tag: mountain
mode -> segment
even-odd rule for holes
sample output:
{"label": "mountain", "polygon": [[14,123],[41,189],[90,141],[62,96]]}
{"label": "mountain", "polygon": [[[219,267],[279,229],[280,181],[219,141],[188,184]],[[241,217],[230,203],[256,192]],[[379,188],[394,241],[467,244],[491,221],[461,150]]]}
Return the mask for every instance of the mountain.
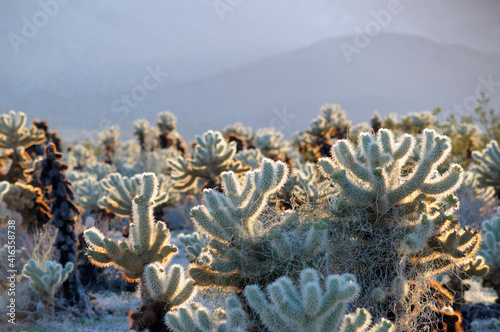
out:
{"label": "mountain", "polygon": [[[340,46],[343,42],[354,45],[353,37],[332,38],[296,51],[270,57],[228,70],[204,79],[168,88],[161,86],[151,102],[161,102],[178,115],[180,131],[188,136],[213,128],[220,128],[236,121],[255,127],[275,126],[288,135],[307,128],[311,119],[317,115],[319,107],[325,103],[340,103],[347,112],[349,118],[355,122],[367,121],[375,109],[382,114],[394,113],[403,114],[414,111],[431,110],[438,106],[449,112],[453,111],[454,104],[463,104],[466,97],[474,95],[477,85],[483,91],[493,88],[491,106],[500,111],[500,55],[482,52],[462,46],[435,43],[421,37],[390,34],[381,34],[371,40],[370,44],[352,57],[352,61],[348,64]],[[483,80],[493,80],[493,87],[484,86]],[[287,121],[280,121],[280,114],[288,114]]]}
{"label": "mountain", "polygon": [[[155,64],[134,70],[134,76],[127,76],[127,67],[121,67],[121,74],[109,80],[128,82],[122,90],[99,88],[100,81],[95,78],[97,87],[88,79],[60,76],[57,85],[50,81],[39,81],[31,84],[0,82],[2,97],[0,106],[8,104],[14,109],[27,112],[30,119],[41,118],[48,120],[52,128],[59,129],[62,135],[70,139],[95,138],[97,131],[113,123],[121,125],[124,136],[130,137],[133,119],[142,118],[155,122],[158,111],[169,110],[177,115],[179,131],[188,139],[209,129],[221,129],[226,125],[239,121],[254,127],[276,127],[290,137],[293,132],[306,129],[311,119],[317,115],[319,107],[325,103],[340,103],[354,122],[367,121],[375,109],[384,114],[395,112],[401,114],[414,111],[431,110],[438,106],[451,111],[454,104],[463,104],[466,97],[474,95],[477,86],[485,92],[492,88],[492,106],[500,111],[500,82],[500,59],[500,55],[457,45],[439,43],[417,36],[382,33],[371,38],[369,44],[352,55],[352,61],[348,63],[339,45],[355,45],[353,36],[328,39],[297,50],[285,52],[231,68],[207,77],[186,82],[170,81],[166,75],[154,89],[149,90],[130,106],[121,101],[123,95],[139,93],[145,77],[155,70]],[[73,93],[63,93],[66,83],[76,80]],[[493,86],[484,86],[484,80],[493,80]],[[160,66],[158,70],[167,72],[176,68],[164,68]]]}

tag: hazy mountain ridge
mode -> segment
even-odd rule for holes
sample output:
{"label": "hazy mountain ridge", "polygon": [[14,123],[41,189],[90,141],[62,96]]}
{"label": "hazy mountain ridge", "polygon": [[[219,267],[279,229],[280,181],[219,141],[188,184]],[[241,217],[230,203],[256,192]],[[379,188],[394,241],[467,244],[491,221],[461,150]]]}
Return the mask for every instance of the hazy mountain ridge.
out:
{"label": "hazy mountain ridge", "polygon": [[[90,88],[82,77],[82,83],[73,83],[77,89],[75,94],[66,95],[58,91],[58,85],[64,91],[65,78],[61,76],[58,82],[34,82],[19,89],[21,82],[15,88],[3,82],[4,99],[15,101],[8,104],[28,113],[30,119],[37,118],[47,119],[54,129],[58,129],[69,138],[95,137],[98,130],[112,123],[120,124],[124,135],[130,137],[133,119],[144,118],[154,122],[159,111],[170,110],[179,117],[178,129],[188,139],[209,129],[219,129],[237,120],[254,127],[275,126],[290,137],[293,132],[307,128],[312,117],[316,116],[321,105],[334,102],[340,103],[354,122],[367,121],[376,108],[383,114],[394,112],[402,114],[413,111],[430,110],[437,106],[449,109],[456,103],[462,103],[465,97],[474,94],[475,88],[479,83],[478,77],[492,75],[494,82],[500,82],[500,56],[459,45],[440,44],[421,37],[391,34],[381,34],[372,39],[368,46],[352,56],[352,62],[348,64],[339,46],[342,42],[354,45],[352,36],[329,39],[301,49],[269,57],[229,69],[202,79],[179,84],[169,81],[168,77],[155,89],[148,92],[148,97],[126,112],[118,112],[112,108],[113,102],[124,94],[129,94],[135,85],[140,85],[147,70],[134,68],[134,77],[123,68],[117,80],[127,81],[129,88],[121,92]],[[500,110],[500,87],[492,95],[492,106]]]}

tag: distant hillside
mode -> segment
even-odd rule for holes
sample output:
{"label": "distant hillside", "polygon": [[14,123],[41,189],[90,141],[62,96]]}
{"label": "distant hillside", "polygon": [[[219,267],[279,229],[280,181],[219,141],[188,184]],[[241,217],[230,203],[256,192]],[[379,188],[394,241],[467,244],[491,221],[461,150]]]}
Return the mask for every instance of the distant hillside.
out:
{"label": "distant hillside", "polygon": [[[373,39],[369,45],[358,54],[353,54],[351,64],[347,63],[339,47],[342,42],[353,44],[352,37],[329,39],[302,49],[270,57],[231,69],[203,79],[184,83],[172,83],[167,79],[149,93],[146,99],[128,113],[113,111],[113,101],[120,98],[120,94],[97,90],[84,82],[75,85],[76,93],[69,95],[61,95],[57,86],[65,86],[65,76],[60,77],[55,87],[48,81],[44,90],[44,82],[33,82],[31,86],[14,86],[0,82],[3,97],[18,102],[9,104],[27,112],[31,120],[35,117],[46,119],[66,137],[83,138],[92,136],[90,129],[102,127],[117,122],[130,137],[132,121],[138,118],[145,118],[154,122],[158,111],[171,110],[179,117],[178,129],[188,139],[211,128],[218,129],[236,121],[255,127],[276,126],[290,137],[293,132],[307,128],[311,119],[317,115],[319,107],[325,103],[340,103],[354,122],[366,121],[375,109],[384,114],[395,112],[403,114],[413,111],[431,110],[438,105],[447,110],[457,103],[462,104],[465,97],[474,94],[480,76],[486,78],[491,75],[494,82],[500,82],[500,55],[485,53],[462,46],[435,43],[420,37],[390,34],[381,34]],[[500,86],[494,88],[491,105],[500,111]],[[145,71],[135,73],[141,79],[134,81],[140,84]],[[283,113],[291,115],[283,122]],[[127,70],[126,66],[122,71],[124,77]],[[130,90],[134,87],[131,79]]]}
{"label": "distant hillside", "polygon": [[[180,130],[191,136],[191,128],[201,132],[210,128],[220,128],[226,124],[238,121],[257,127],[274,126],[280,127],[287,134],[306,128],[313,117],[317,115],[320,106],[328,102],[340,103],[347,112],[350,119],[356,122],[367,121],[375,109],[384,115],[393,112],[402,114],[414,111],[431,110],[438,106],[448,110],[456,103],[462,104],[466,96],[473,95],[480,75],[486,78],[491,74],[494,82],[500,82],[500,55],[483,53],[462,46],[437,44],[419,37],[388,34],[381,34],[358,54],[354,54],[348,65],[338,45],[342,42],[352,43],[352,37],[330,39],[300,50],[268,58],[229,70],[202,80],[163,90],[163,94],[157,101],[165,100],[168,108],[178,114]],[[285,108],[287,113],[296,116],[287,124],[279,121],[276,110],[282,113]],[[500,111],[500,85],[492,94],[492,105]]]}

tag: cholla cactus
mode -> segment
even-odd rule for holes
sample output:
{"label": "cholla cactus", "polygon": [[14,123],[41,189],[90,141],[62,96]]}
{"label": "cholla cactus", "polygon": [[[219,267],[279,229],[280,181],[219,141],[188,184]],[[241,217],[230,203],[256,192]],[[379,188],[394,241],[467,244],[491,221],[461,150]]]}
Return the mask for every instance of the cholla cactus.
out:
{"label": "cholla cactus", "polygon": [[30,259],[24,267],[22,272],[24,276],[30,279],[30,287],[36,291],[42,299],[47,308],[49,314],[54,315],[54,304],[55,294],[57,290],[68,278],[69,274],[73,271],[74,265],[73,263],[69,262],[63,268],[61,264],[51,261],[45,261],[45,269],[41,269],[35,259]]}
{"label": "cholla cactus", "polygon": [[[213,190],[204,190],[203,197],[206,205],[194,207],[191,211],[192,218],[198,231],[207,235],[210,239],[208,247],[214,260],[211,264],[192,265],[190,275],[201,285],[235,286],[242,291],[249,282],[264,285],[282,275],[289,269],[291,274],[296,273],[295,266],[305,264],[316,258],[318,254],[325,248],[326,230],[322,222],[310,223],[300,219],[299,215],[293,212],[285,213],[281,216],[271,219],[261,214],[267,205],[269,197],[283,186],[288,172],[286,164],[264,159],[260,168],[245,174],[240,183],[233,171],[221,173],[223,193]],[[210,262],[210,257],[203,256],[200,260]],[[295,232],[289,232],[290,229],[295,229]]]}
{"label": "cholla cactus", "polygon": [[165,133],[169,133],[175,130],[176,128],[176,124],[177,120],[176,116],[172,113],[168,111],[164,111],[166,112],[162,112],[158,113],[158,119],[157,124],[161,133],[163,134]]}
{"label": "cholla cactus", "polygon": [[402,174],[402,170],[415,144],[414,139],[411,135],[404,135],[397,144],[391,130],[381,129],[376,136],[366,133],[361,134],[358,154],[362,154],[363,159],[357,158],[354,146],[348,140],[340,140],[332,148],[332,158],[323,158],[317,162],[322,173],[338,185],[342,193],[341,197],[347,205],[355,207],[376,205],[372,207],[379,213],[386,213],[391,208],[397,206],[404,206],[410,210],[415,210],[420,201],[415,199],[422,196],[439,198],[444,197],[456,190],[462,181],[462,169],[459,165],[453,164],[448,172],[443,175],[436,174],[435,168],[447,157],[451,148],[449,139],[444,136],[437,135],[435,131],[429,130],[424,131],[425,139],[419,162],[412,173],[405,177],[403,184],[398,180]]}
{"label": "cholla cactus", "polygon": [[17,183],[9,186],[8,191],[4,193],[3,200],[9,209],[20,213],[22,217],[21,226],[28,231],[31,232],[47,223],[51,217],[50,208],[44,200],[43,198],[43,194],[40,188],[38,188],[25,184]]}
{"label": "cholla cactus", "polygon": [[138,161],[137,159],[134,168],[136,173],[151,172],[158,174],[165,174],[170,175],[172,170],[169,161],[181,156],[180,152],[174,148],[170,148],[155,150],[144,154]]}
{"label": "cholla cactus", "polygon": [[118,125],[107,127],[103,132],[99,133],[100,144],[104,145],[104,154],[102,158],[105,163],[112,164],[113,156],[117,149],[120,135]]}
{"label": "cholla cactus", "polygon": [[414,112],[407,114],[409,115],[402,116],[399,122],[399,126],[403,132],[414,134],[418,134],[424,132],[425,129],[429,129],[434,127],[437,125],[438,121],[436,117],[433,113],[428,111],[422,112]]}
{"label": "cholla cactus", "polygon": [[[385,301],[383,294],[376,294],[375,289],[380,288],[387,291],[399,277],[403,285],[412,282],[427,288],[425,279],[464,265],[474,258],[481,243],[481,234],[469,228],[460,228],[460,223],[452,215],[459,202],[453,194],[462,181],[462,168],[452,164],[446,173],[440,174],[436,169],[447,157],[451,148],[449,139],[431,130],[424,130],[420,154],[415,165],[406,173],[404,167],[415,143],[412,135],[403,135],[397,142],[390,130],[380,129],[376,135],[365,133],[360,135],[357,148],[347,140],[339,140],[332,148],[332,158],[323,158],[317,163],[321,172],[332,181],[338,191],[333,200],[326,218],[331,222],[332,232],[338,235],[329,247],[334,257],[347,257],[338,261],[342,271],[351,271],[357,274],[365,294],[370,294],[370,300],[365,296],[360,300],[363,304],[378,307],[379,312],[386,315],[401,303],[405,296],[393,296]],[[395,313],[398,328],[404,324],[399,318],[409,314],[405,310]],[[418,320],[425,319],[423,313],[413,315],[415,326]],[[379,306],[372,302],[376,298],[385,304]],[[428,297],[416,300],[424,303],[432,300]],[[349,256],[352,251],[357,251],[357,255]]]}
{"label": "cholla cactus", "polygon": [[277,131],[273,128],[263,128],[256,131],[254,139],[254,146],[259,149],[264,156],[271,159],[286,162],[288,158],[285,142],[282,142],[283,137],[283,133]]}
{"label": "cholla cactus", "polygon": [[168,313],[165,317],[165,321],[168,327],[174,332],[183,332],[187,331],[194,332],[243,332],[247,331],[248,325],[248,320],[241,306],[239,299],[235,296],[230,296],[226,302],[225,306],[225,310],[219,309],[212,315],[203,307],[196,304],[192,304],[188,307],[180,307],[176,312]]}
{"label": "cholla cactus", "polygon": [[[158,183],[156,177],[153,173],[143,173],[140,182],[140,189],[138,195],[134,198],[132,206],[133,216],[133,222],[130,226],[130,237],[129,241],[123,240],[118,243],[111,239],[106,238],[99,230],[93,227],[84,232],[85,238],[88,245],[88,255],[92,263],[98,266],[108,266],[112,265],[120,269],[127,280],[133,281],[137,281],[142,278],[145,266],[151,263],[158,262],[162,264],[166,264],[177,250],[177,248],[169,243],[169,231],[165,224],[160,221],[155,223],[152,216],[152,211],[154,204],[154,198],[157,197]],[[143,293],[143,302],[148,299],[147,293]]]}
{"label": "cholla cactus", "polygon": [[480,152],[474,151],[472,155],[476,163],[473,170],[477,175],[478,186],[481,188],[493,187],[496,192],[498,198],[500,198],[500,149],[497,141],[490,141],[486,148]]}
{"label": "cholla cactus", "polygon": [[[115,214],[118,216],[130,218],[132,211],[133,199],[138,193],[141,183],[142,174],[138,174],[130,178],[122,176],[118,173],[114,173],[109,175],[106,179],[101,180],[100,184],[103,189],[104,194],[97,203],[99,207]],[[167,181],[164,181],[164,176],[161,176],[160,191],[154,191],[158,194],[152,198],[156,206],[157,205],[162,204],[168,201],[168,191],[166,187]]]}
{"label": "cholla cactus", "polygon": [[201,136],[197,136],[195,150],[192,158],[183,159],[182,157],[169,161],[172,168],[172,177],[176,184],[177,189],[184,191],[196,190],[198,186],[198,180],[203,177],[208,182],[203,186],[206,188],[213,188],[219,185],[219,175],[224,171],[231,170],[237,172],[242,172],[246,170],[239,161],[235,161],[233,158],[236,153],[236,142],[227,143],[220,132],[209,130]]}
{"label": "cholla cactus", "polygon": [[101,198],[104,194],[104,191],[102,187],[101,182],[92,177],[85,178],[86,179],[73,183],[73,187],[76,195],[76,203],[83,208],[88,211],[96,212],[102,209],[98,203]]}
{"label": "cholla cactus", "polygon": [[444,125],[440,126],[443,134],[449,137],[453,145],[450,155],[450,162],[458,163],[466,169],[472,161],[472,152],[479,148],[481,141],[480,137],[481,131],[478,126],[468,123],[451,123],[447,121]]}
{"label": "cholla cactus", "polygon": [[42,144],[46,139],[44,131],[33,126],[29,129],[25,128],[27,117],[25,113],[21,112],[10,111],[9,114],[4,114],[0,115],[0,148],[16,150],[19,147],[27,148],[33,145]]}
{"label": "cholla cactus", "polygon": [[[458,222],[448,215],[454,206],[455,198],[449,196],[462,182],[462,168],[458,165],[451,165],[449,170],[441,176],[435,169],[448,155],[451,148],[448,137],[437,135],[433,130],[424,130],[425,139],[418,163],[410,174],[400,180],[403,167],[414,145],[413,137],[405,134],[397,144],[390,130],[380,129],[376,138],[370,134],[361,134],[359,153],[363,159],[356,157],[354,148],[350,142],[343,140],[337,142],[332,148],[332,159],[322,158],[318,163],[320,170],[337,185],[341,193],[337,204],[339,209],[364,209],[368,206],[368,220],[375,223],[381,218],[387,220],[391,218],[418,217],[417,211],[425,214],[419,222],[408,228],[408,233],[405,238],[408,250],[413,254],[420,252],[421,261],[434,266],[433,273],[439,273],[451,268],[453,262],[460,262],[464,263],[473,258],[480,244],[480,234],[467,228],[460,229]],[[444,210],[440,210],[431,204],[427,205],[422,202],[445,198],[449,201],[440,207],[449,206]]]}
{"label": "cholla cactus", "polygon": [[260,150],[258,149],[248,149],[239,152],[234,156],[234,160],[239,161],[241,162],[244,167],[250,167],[251,169],[255,169],[259,167],[264,157]]}
{"label": "cholla cactus", "polygon": [[310,162],[306,162],[302,168],[292,170],[289,178],[281,190],[277,193],[277,197],[279,200],[279,204],[281,208],[291,208],[293,204],[302,204],[308,201],[314,201],[319,195],[319,188],[318,183],[319,176],[316,165]]}
{"label": "cholla cactus", "polygon": [[171,265],[167,272],[162,264],[156,262],[146,266],[144,273],[145,285],[152,300],[166,305],[168,311],[172,308],[180,305],[190,299],[194,294],[194,284],[193,280],[186,279],[184,275],[184,268],[180,265],[177,264]]}
{"label": "cholla cactus", "polygon": [[253,142],[254,138],[251,126],[245,127],[239,122],[232,125],[225,127],[222,131],[223,136],[225,137],[228,142],[236,142],[237,146],[237,152],[244,150],[248,148],[253,147]]}
{"label": "cholla cactus", "polygon": [[186,257],[190,263],[194,263],[200,255],[203,250],[208,244],[209,240],[207,236],[202,233],[196,232],[191,233],[193,234],[187,234],[181,233],[178,237],[179,241],[185,246],[186,252]]}
{"label": "cholla cactus", "polygon": [[25,127],[27,119],[26,113],[20,112],[10,111],[9,114],[4,114],[0,115],[0,149],[12,150],[12,154],[10,156],[11,161],[9,169],[6,174],[0,173],[0,181],[5,180],[14,183],[21,180],[25,181],[26,177],[24,171],[26,168],[26,163],[29,158],[28,154],[24,150],[34,145],[43,144],[46,140],[46,136],[44,131],[33,126],[29,129]]}
{"label": "cholla cactus", "polygon": [[155,149],[157,140],[158,133],[157,129],[150,124],[148,120],[142,119],[134,121],[133,125],[134,127],[134,136],[136,136],[141,147],[141,151],[152,151]]}
{"label": "cholla cactus", "polygon": [[259,315],[265,326],[274,332],[288,332],[339,331],[343,332],[352,331],[367,331],[371,332],[394,331],[393,325],[389,321],[385,320],[368,330],[371,323],[371,315],[363,309],[359,310],[354,314],[344,316],[346,312],[348,303],[354,300],[360,292],[360,288],[355,279],[354,275],[349,274],[339,275],[329,275],[326,279],[324,288],[320,283],[320,279],[317,271],[313,269],[305,269],[300,274],[300,283],[298,290],[289,277],[282,277],[266,287],[270,303],[258,286],[252,285],[245,288],[244,294],[249,304]]}
{"label": "cholla cactus", "polygon": [[496,303],[500,303],[500,208],[499,208],[496,215],[492,218],[483,222],[483,237],[484,241],[480,250],[480,255],[484,257],[487,265],[491,268],[489,272],[483,279],[483,286],[492,287],[496,291],[499,296]]}
{"label": "cholla cactus", "polygon": [[101,180],[108,176],[110,174],[114,172],[116,172],[116,166],[112,165],[102,162],[94,162],[96,163],[89,164],[84,167],[84,172],[93,175],[98,179],[96,180]]}
{"label": "cholla cactus", "polygon": [[131,320],[130,327],[132,331],[171,331],[166,328],[164,319],[166,314],[174,308],[189,300],[195,294],[193,281],[185,278],[183,266],[177,265],[172,265],[167,272],[161,263],[156,262],[148,265],[145,268],[143,284],[141,284],[141,291],[148,294],[146,303],[143,298],[141,309],[128,313]]}
{"label": "cholla cactus", "polygon": [[177,119],[174,114],[168,111],[158,113],[158,119],[157,123],[159,130],[159,142],[162,149],[173,147],[179,151],[183,156],[187,151],[187,149],[184,142],[182,138],[176,130],[176,125]]}
{"label": "cholla cactus", "polygon": [[336,139],[345,139],[353,123],[347,120],[345,111],[341,109],[341,106],[337,104],[325,104],[320,109],[321,115],[312,121],[310,129],[304,132],[296,134],[294,140],[294,144],[298,149],[304,158],[309,161],[316,161],[320,158],[328,155],[332,145]]}
{"label": "cholla cactus", "polygon": [[86,166],[96,162],[96,159],[94,155],[92,150],[88,149],[85,145],[76,145],[67,155],[67,163],[75,170],[83,170]]}

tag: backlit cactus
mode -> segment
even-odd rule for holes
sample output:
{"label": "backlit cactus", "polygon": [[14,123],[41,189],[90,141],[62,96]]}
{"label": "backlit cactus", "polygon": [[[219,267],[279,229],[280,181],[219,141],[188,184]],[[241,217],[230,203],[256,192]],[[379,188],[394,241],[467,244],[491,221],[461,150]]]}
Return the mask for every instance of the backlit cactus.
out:
{"label": "backlit cactus", "polygon": [[203,249],[207,246],[208,242],[208,237],[202,233],[196,232],[191,233],[193,234],[179,234],[178,238],[181,243],[185,246],[186,254],[188,262],[194,263],[200,255]]}
{"label": "backlit cactus", "polygon": [[169,266],[167,270],[164,265],[160,264],[159,261],[146,266],[144,270],[144,279],[145,283],[142,287],[146,287],[149,297],[154,301],[165,304],[167,312],[174,307],[178,306],[190,299],[195,294],[194,281],[184,277],[184,268],[180,265],[176,264]]}
{"label": "backlit cactus", "polygon": [[310,128],[306,131],[295,135],[294,144],[306,160],[316,162],[319,158],[324,157],[329,155],[331,147],[337,139],[345,139],[353,123],[347,120],[345,111],[341,109],[341,106],[337,104],[325,104],[320,109],[321,115],[314,119],[311,123]]}
{"label": "backlit cactus", "polygon": [[157,123],[159,130],[159,144],[162,149],[172,147],[176,149],[183,155],[188,151],[183,140],[179,133],[175,130],[176,126],[177,119],[174,114],[168,111],[158,113],[158,119]]}
{"label": "backlit cactus", "polygon": [[490,187],[494,189],[498,198],[500,198],[500,148],[498,142],[494,141],[490,141],[486,148],[480,152],[474,151],[472,155],[476,163],[472,169],[477,175],[478,188],[486,188]]}
{"label": "backlit cactus", "polygon": [[[25,113],[21,112],[10,111],[9,114],[0,114],[0,149],[7,149],[10,153],[10,165],[7,173],[2,173],[0,168],[0,181],[5,180],[11,183],[18,181],[26,181],[25,171],[27,167],[26,162],[30,159],[29,155],[24,150],[34,145],[43,144],[46,140],[46,136],[44,131],[33,126],[25,128],[27,117]],[[3,164],[0,161],[0,166]]]}
{"label": "backlit cactus", "polygon": [[235,142],[237,146],[237,150],[238,152],[246,149],[254,147],[253,142],[254,144],[254,136],[252,132],[252,128],[250,126],[246,127],[239,122],[232,125],[225,127],[222,131],[223,136],[225,137],[228,142]]}
{"label": "backlit cactus", "polygon": [[6,181],[0,181],[0,202],[2,199],[4,194],[8,191],[10,187],[10,183]]}
{"label": "backlit cactus", "polygon": [[[113,173],[106,178],[100,181],[100,185],[103,190],[103,195],[98,202],[99,207],[113,213],[118,216],[130,218],[132,211],[134,197],[138,194],[141,183],[142,174],[138,174],[130,178],[117,173]],[[163,181],[159,184],[160,188],[160,191],[154,191],[158,194],[152,198],[156,206],[157,205],[167,202],[168,198],[168,190],[166,187],[166,180],[163,176],[159,179]]]}
{"label": "backlit cactus", "polygon": [[40,228],[48,222],[51,217],[50,208],[44,200],[42,190],[27,184],[23,184],[18,182],[16,184],[10,185],[8,190],[3,194],[3,199],[8,209],[21,213],[22,219],[20,225],[26,230],[32,233],[35,229]]}
{"label": "backlit cactus", "polygon": [[185,159],[180,157],[170,162],[172,169],[172,178],[175,182],[178,189],[184,191],[196,190],[198,187],[198,179],[204,179],[208,182],[203,186],[206,188],[214,188],[220,184],[219,175],[224,171],[231,170],[235,172],[242,172],[249,169],[243,167],[241,163],[233,159],[236,153],[236,142],[227,143],[220,132],[210,130],[201,136],[196,136],[196,143],[192,158]]}
{"label": "backlit cactus", "polygon": [[[252,285],[245,288],[244,295],[250,305],[258,314],[265,326],[274,332],[287,332],[340,331],[344,332],[351,331],[367,331],[371,323],[371,316],[364,310],[360,310],[354,314],[346,316],[347,305],[357,297],[360,291],[360,287],[356,282],[355,276],[350,274],[338,275],[329,275],[326,279],[323,287],[316,269],[305,269],[300,274],[299,287],[296,288],[291,279],[287,277],[282,277],[265,287],[270,303],[258,286]],[[381,323],[368,331],[393,331],[393,325],[384,319]]]}
{"label": "backlit cactus", "polygon": [[98,179],[96,180],[101,180],[103,179],[112,173],[116,172],[116,166],[112,165],[102,162],[96,162],[86,165],[84,168],[84,172],[94,176]]}
{"label": "backlit cactus", "polygon": [[[282,187],[287,178],[288,168],[283,162],[275,162],[265,158],[259,169],[246,173],[240,181],[233,172],[225,172],[221,175],[224,194],[214,190],[205,190],[203,194],[205,205],[194,207],[191,211],[191,215],[197,229],[209,237],[208,249],[212,255],[201,254],[201,262],[191,266],[190,274],[200,286],[219,285],[226,287],[234,286],[241,290],[247,285],[252,283],[264,285],[287,273],[294,274],[299,273],[296,268],[318,258],[317,254],[325,250],[327,239],[326,224],[320,221],[311,223],[307,220],[301,219],[300,215],[292,211],[283,213],[272,220],[261,214],[267,206],[269,197]],[[209,262],[213,256],[212,264],[204,264],[205,260]]]}
{"label": "backlit cactus", "polygon": [[89,177],[85,179],[72,184],[76,195],[76,203],[88,211],[96,212],[102,209],[99,205],[99,201],[104,194],[104,191],[100,181],[98,181],[93,177]]}
{"label": "backlit cactus", "polygon": [[74,263],[68,262],[64,267],[59,263],[51,261],[46,261],[43,270],[35,259],[29,259],[23,269],[22,274],[26,277],[30,279],[30,287],[36,291],[42,299],[45,304],[50,315],[54,315],[54,304],[55,294],[59,287],[68,279],[69,275],[74,270]]}
{"label": "backlit cactus", "polygon": [[183,332],[187,331],[194,332],[246,332],[248,327],[248,320],[241,306],[239,299],[234,296],[230,296],[226,302],[224,310],[220,309],[213,314],[210,314],[207,309],[194,303],[187,307],[180,307],[177,311],[166,314],[165,321],[168,327],[174,332]]}
{"label": "backlit cactus", "polygon": [[118,125],[114,125],[107,128],[99,134],[100,143],[104,148],[104,152],[101,158],[106,163],[111,164],[115,153],[117,151],[120,133]]}
{"label": "backlit cactus", "polygon": [[165,224],[160,221],[156,223],[153,219],[152,212],[154,204],[154,198],[157,197],[158,183],[156,177],[153,173],[144,173],[141,178],[140,183],[140,189],[137,196],[133,199],[132,208],[132,216],[133,222],[130,226],[130,238],[127,240],[122,240],[118,242],[107,238],[97,229],[93,227],[84,232],[85,238],[88,245],[88,256],[92,263],[98,266],[114,266],[121,270],[126,279],[133,281],[137,281],[142,278],[145,266],[151,263],[158,262],[164,265],[169,261],[173,253],[177,252],[177,248],[169,243],[170,236],[169,231]]}
{"label": "backlit cactus", "polygon": [[133,123],[134,129],[134,135],[137,139],[141,147],[141,151],[152,151],[156,148],[158,132],[156,128],[151,125],[147,120],[143,119],[139,119]]}
{"label": "backlit cactus", "polygon": [[485,259],[485,263],[490,267],[490,271],[483,278],[483,286],[490,287],[496,291],[499,297],[496,302],[500,304],[500,208],[499,208],[496,215],[490,219],[483,222],[483,242],[479,254]]}
{"label": "backlit cactus", "polygon": [[[425,278],[459,268],[474,259],[481,243],[481,233],[469,228],[461,228],[458,220],[454,218],[453,212],[458,205],[458,199],[453,194],[462,181],[462,167],[452,164],[447,172],[440,174],[436,169],[447,157],[452,146],[447,137],[438,135],[432,130],[424,130],[421,145],[421,150],[416,163],[408,168],[407,164],[415,143],[415,137],[405,134],[397,142],[391,130],[379,129],[377,136],[365,132],[359,136],[357,148],[347,140],[337,141],[332,148],[332,158],[323,158],[318,161],[319,170],[336,186],[337,194],[331,201],[331,216],[327,217],[333,227],[332,234],[344,234],[345,238],[332,238],[331,250],[334,255],[349,255],[352,250],[359,250],[356,255],[346,260],[342,270],[357,273],[365,294],[370,294],[370,299],[365,296],[362,300],[364,304],[373,305],[378,301],[382,313],[388,314],[392,307],[406,298],[405,294],[395,296],[390,289],[397,279],[405,281],[399,289],[405,289],[409,283],[419,282],[425,285]],[[396,312],[396,317],[403,317],[409,313]],[[397,326],[403,322],[396,320]],[[392,262],[391,268],[386,264]]]}
{"label": "backlit cactus", "polygon": [[449,139],[444,136],[437,135],[435,131],[429,130],[424,131],[425,139],[419,161],[412,172],[404,178],[404,182],[398,180],[401,176],[405,164],[415,144],[414,138],[410,135],[404,135],[397,144],[391,130],[381,129],[376,136],[366,133],[361,134],[358,152],[348,140],[340,140],[332,148],[332,158],[323,158],[318,161],[318,165],[323,174],[332,180],[341,190],[341,197],[345,204],[353,207],[368,206],[374,204],[373,208],[379,213],[385,213],[394,206],[404,206],[408,209],[415,211],[420,200],[416,197],[443,197],[457,189],[462,180],[462,168],[455,164],[450,166],[450,170],[441,176],[435,170],[444,160],[448,156],[451,146]]}
{"label": "backlit cactus", "polygon": [[288,143],[282,141],[284,136],[282,132],[277,131],[273,128],[263,128],[256,131],[254,139],[254,146],[259,149],[264,156],[271,159],[279,161],[287,162],[288,156],[287,152],[287,148]]}
{"label": "backlit cactus", "polygon": [[72,149],[67,155],[67,163],[71,165],[74,170],[82,170],[88,165],[96,162],[96,159],[94,155],[92,150],[88,149],[85,145],[75,145]]}

